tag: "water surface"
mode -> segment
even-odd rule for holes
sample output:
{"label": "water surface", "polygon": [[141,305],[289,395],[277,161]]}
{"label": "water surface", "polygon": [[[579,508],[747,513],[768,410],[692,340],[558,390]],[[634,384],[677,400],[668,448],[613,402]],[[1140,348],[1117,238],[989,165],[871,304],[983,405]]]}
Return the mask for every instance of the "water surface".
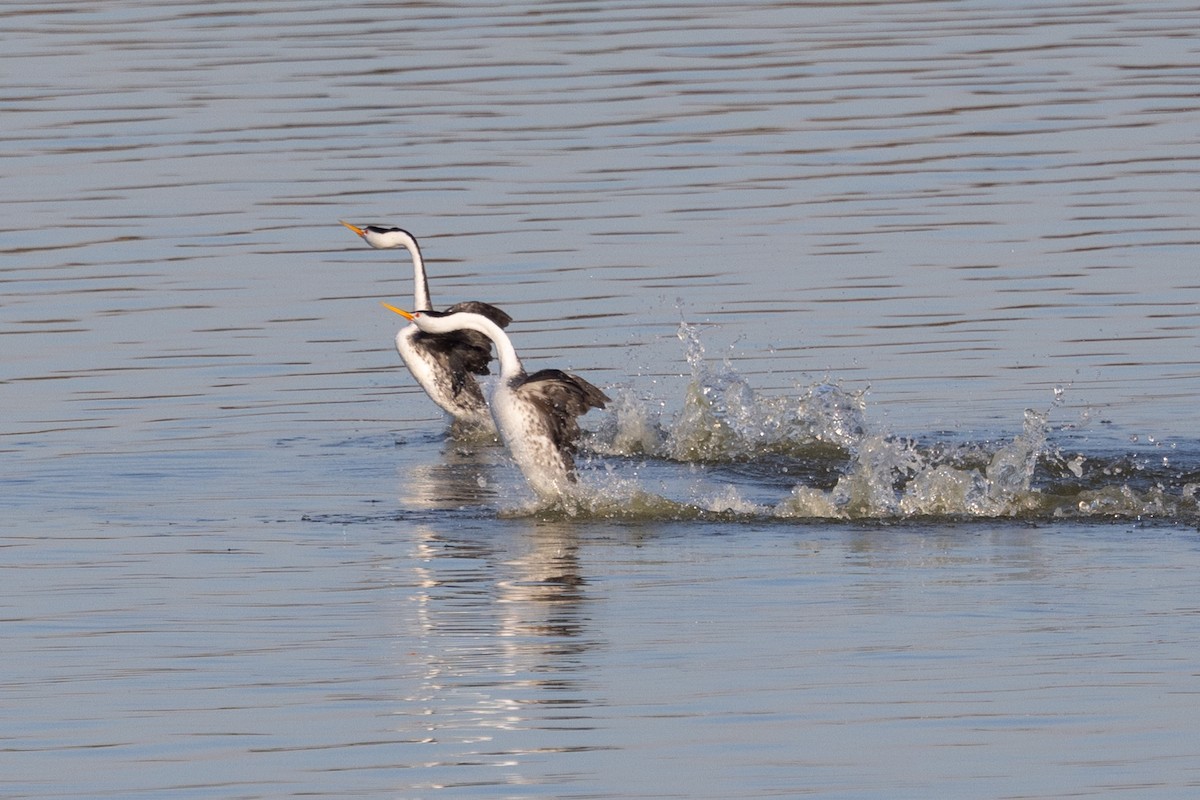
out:
{"label": "water surface", "polygon": [[[4,771],[7,794],[26,798],[165,797],[1192,797],[1199,781],[1188,744],[1197,709],[1191,576],[1197,571],[1197,326],[1198,50],[1194,6],[1182,2],[704,4],[435,4],[193,3],[58,3],[5,7],[3,302],[0,306],[1,467]],[[422,240],[436,304],[483,298],[512,313],[514,341],[529,365],[577,369],[617,400],[590,417],[580,503],[539,510],[500,448],[453,438],[392,351],[395,317],[377,304],[411,299],[411,267],[401,253],[365,249],[337,220],[404,225]]]}

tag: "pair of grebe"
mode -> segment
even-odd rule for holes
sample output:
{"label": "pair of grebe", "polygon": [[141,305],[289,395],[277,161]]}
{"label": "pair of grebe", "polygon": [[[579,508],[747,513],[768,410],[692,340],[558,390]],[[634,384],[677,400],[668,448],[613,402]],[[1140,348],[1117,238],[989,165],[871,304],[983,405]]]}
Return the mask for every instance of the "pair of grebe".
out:
{"label": "pair of grebe", "polygon": [[[504,327],[511,321],[509,315],[492,305],[477,301],[460,302],[440,312],[432,309],[423,259],[415,237],[398,227],[362,226],[341,223],[376,249],[403,248],[411,254],[414,270],[413,311],[406,311],[385,303],[386,307],[407,319],[410,323],[399,331],[395,341],[397,352],[429,397],[459,424],[497,432],[533,490],[545,499],[562,497],[576,479],[573,457],[580,434],[577,418],[592,408],[604,408],[609,399],[601,390],[579,376],[551,368],[527,374]],[[476,376],[488,374],[493,343],[501,373],[486,401]]]}

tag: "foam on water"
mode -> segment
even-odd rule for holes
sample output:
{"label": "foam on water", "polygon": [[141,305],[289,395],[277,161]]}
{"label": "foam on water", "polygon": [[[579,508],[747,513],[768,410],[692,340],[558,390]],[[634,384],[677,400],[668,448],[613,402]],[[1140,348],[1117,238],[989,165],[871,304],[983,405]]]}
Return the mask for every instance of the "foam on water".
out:
{"label": "foam on water", "polygon": [[1032,485],[1037,459],[1045,451],[1047,414],[1027,410],[1023,433],[989,453],[982,445],[974,448],[988,460],[981,466],[956,466],[943,460],[954,455],[918,447],[914,441],[873,433],[865,436],[854,447],[844,475],[830,492],[801,485],[774,509],[777,516],[794,517],[883,518],[925,516],[956,516],[979,517],[1015,516],[1038,511],[1039,501]]}
{"label": "foam on water", "polygon": [[[1156,467],[1151,457],[1123,453],[1067,453],[1051,443],[1053,414],[1063,401],[1065,389],[1056,389],[1045,410],[1025,409],[1019,432],[1010,439],[975,441],[924,441],[885,430],[869,421],[865,395],[826,380],[798,388],[794,396],[771,397],[757,393],[727,360],[710,365],[697,330],[684,322],[678,330],[691,374],[679,410],[669,417],[661,410],[670,404],[624,390],[587,444],[605,468],[587,470],[576,494],[536,513],[608,518],[727,519],[858,519],[869,520],[1005,518],[1048,519],[1147,519],[1193,520],[1199,515],[1195,494],[1200,476],[1171,464],[1168,458]],[[633,459],[714,467],[741,462],[773,471],[772,478],[796,477],[790,493],[771,504],[747,499],[739,486],[726,481],[696,489],[687,500],[672,500],[640,485]],[[1076,430],[1078,422],[1059,429]]]}

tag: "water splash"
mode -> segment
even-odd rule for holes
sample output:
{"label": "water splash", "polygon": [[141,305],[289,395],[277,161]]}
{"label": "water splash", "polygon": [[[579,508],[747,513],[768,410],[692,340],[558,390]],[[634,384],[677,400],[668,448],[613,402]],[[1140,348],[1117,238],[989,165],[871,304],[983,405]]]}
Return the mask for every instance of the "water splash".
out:
{"label": "water splash", "polygon": [[696,328],[682,322],[677,335],[684,342],[691,375],[684,400],[684,407],[669,430],[667,445],[670,457],[682,461],[715,461],[740,460],[769,454],[798,453],[823,445],[846,449],[861,437],[864,429],[865,401],[862,393],[849,393],[834,383],[821,382],[801,390],[798,397],[764,397],[755,392],[727,360],[717,368],[710,366]]}
{"label": "water splash", "polygon": [[829,450],[844,452],[862,437],[865,425],[865,399],[862,393],[849,392],[834,383],[822,382],[798,390],[797,397],[769,397],[758,394],[727,360],[716,367],[709,364],[696,328],[682,322],[677,334],[684,344],[691,375],[684,391],[682,408],[665,424],[650,398],[640,397],[628,390],[619,392],[605,425],[589,443],[593,450],[612,455],[647,455],[682,462],[716,463],[747,460],[773,454],[800,455]]}
{"label": "water splash", "polygon": [[[785,517],[894,518],[928,516],[1002,517],[1036,511],[1040,504],[1033,486],[1036,465],[1046,449],[1047,413],[1027,410],[1022,434],[988,454],[975,446],[970,453],[921,448],[913,441],[874,434],[865,437],[855,448],[844,475],[828,493],[808,486],[797,486],[790,497],[776,506],[776,515]],[[981,467],[966,463],[982,455],[987,459]]]}
{"label": "water splash", "polygon": [[[1169,467],[1165,457],[1160,468],[1130,455],[1065,453],[1050,442],[1052,413],[1062,405],[1067,390],[1056,386],[1045,410],[1025,410],[1020,432],[1009,440],[925,443],[874,428],[867,419],[865,395],[826,381],[798,388],[794,396],[770,397],[758,394],[728,361],[710,364],[696,328],[683,323],[678,330],[690,372],[679,412],[664,418],[667,403],[627,391],[619,393],[604,423],[589,442],[591,452],[610,457],[642,457],[666,463],[686,463],[700,472],[688,501],[672,500],[641,487],[634,464],[623,479],[609,465],[602,480],[582,484],[579,495],[561,503],[551,513],[613,519],[819,519],[876,520],[1000,518],[1057,519],[1146,519],[1197,520],[1200,474]],[[721,478],[722,465],[750,464],[760,485],[788,484],[791,492],[771,503],[749,498],[739,486]]]}

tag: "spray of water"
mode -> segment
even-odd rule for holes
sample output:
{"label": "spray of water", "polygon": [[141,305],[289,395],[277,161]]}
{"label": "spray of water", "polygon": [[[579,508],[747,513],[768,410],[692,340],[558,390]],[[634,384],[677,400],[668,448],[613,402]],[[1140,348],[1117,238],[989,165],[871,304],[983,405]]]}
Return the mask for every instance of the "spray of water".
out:
{"label": "spray of water", "polygon": [[679,329],[691,375],[684,392],[682,407],[669,421],[664,421],[659,410],[663,405],[628,391],[620,392],[609,417],[590,443],[595,451],[615,455],[646,455],[682,462],[718,463],[753,459],[769,455],[803,455],[824,449],[843,453],[864,435],[865,399],[862,393],[847,392],[835,383],[823,382],[798,389],[795,397],[769,397],[758,394],[727,361],[715,368],[709,364],[696,328],[682,322]]}
{"label": "spray of water", "polygon": [[[666,414],[669,403],[629,391],[619,392],[602,425],[589,439],[588,446],[605,468],[589,470],[579,491],[555,504],[549,512],[569,516],[641,519],[751,518],[880,520],[994,518],[1196,518],[1198,480],[1177,487],[1112,480],[1113,460],[1064,454],[1048,444],[1051,412],[1062,403],[1064,390],[1057,388],[1046,410],[1025,410],[1020,432],[1009,440],[928,445],[872,427],[867,418],[865,396],[827,380],[796,388],[794,396],[770,397],[757,393],[729,362],[710,363],[696,329],[684,323],[678,328],[690,374],[678,412]],[[638,458],[650,463],[691,465],[693,470],[745,463],[792,477],[790,493],[772,503],[748,500],[732,482],[697,490],[686,500],[673,500],[645,488],[639,479]],[[620,458],[624,472],[603,459]],[[1126,465],[1126,474],[1140,471]]]}

